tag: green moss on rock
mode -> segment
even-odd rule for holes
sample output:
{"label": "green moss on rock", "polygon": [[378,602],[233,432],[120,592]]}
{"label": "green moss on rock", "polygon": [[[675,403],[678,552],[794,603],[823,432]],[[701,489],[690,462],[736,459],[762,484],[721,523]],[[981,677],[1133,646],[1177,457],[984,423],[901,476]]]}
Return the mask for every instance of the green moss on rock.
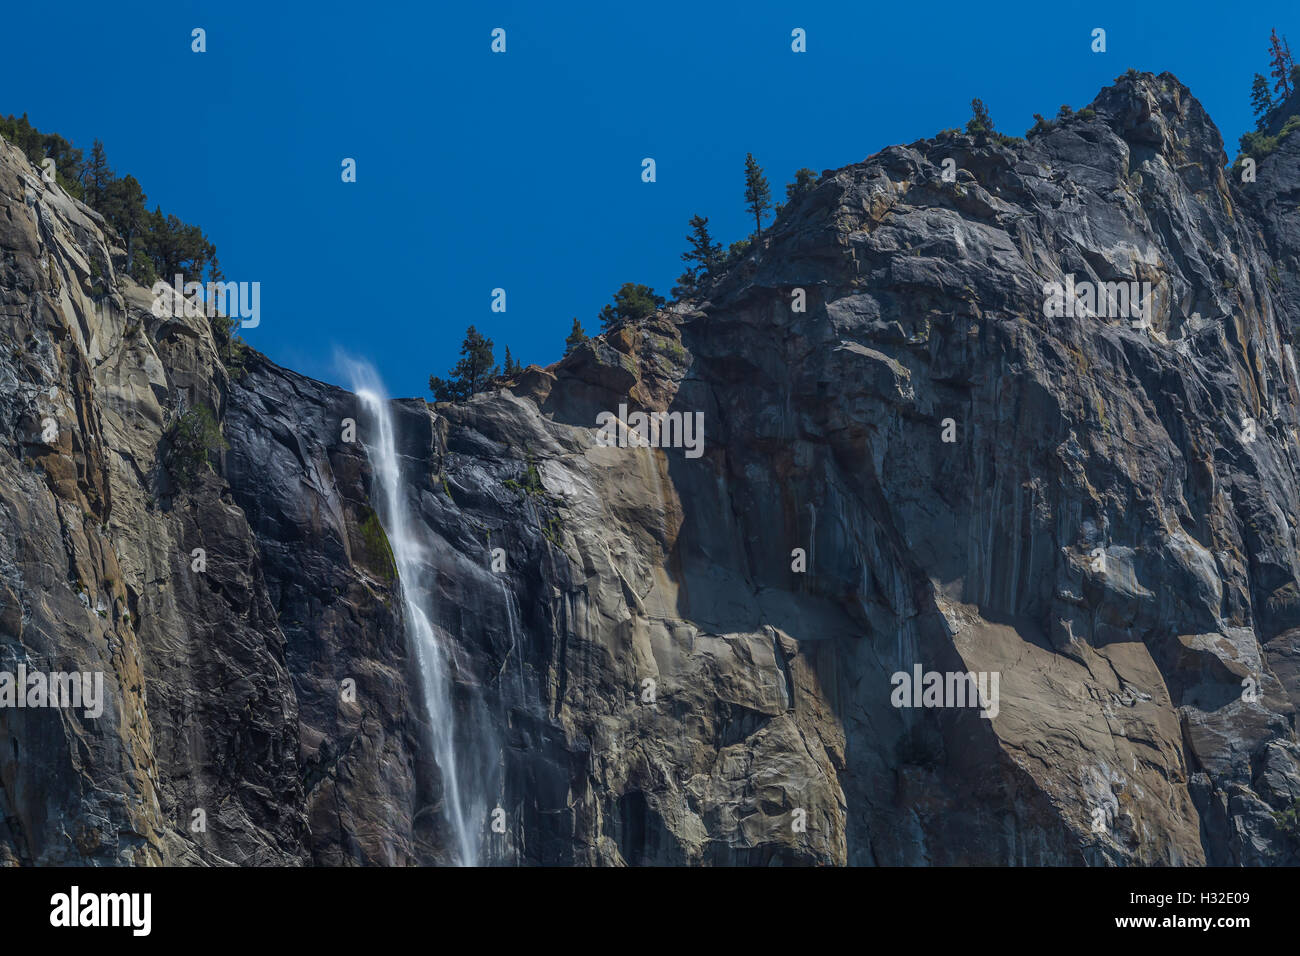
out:
{"label": "green moss on rock", "polygon": [[360,525],[360,531],[365,552],[365,563],[368,568],[385,580],[390,582],[396,579],[397,573],[395,562],[389,541],[376,513],[373,509],[367,508],[365,516]]}

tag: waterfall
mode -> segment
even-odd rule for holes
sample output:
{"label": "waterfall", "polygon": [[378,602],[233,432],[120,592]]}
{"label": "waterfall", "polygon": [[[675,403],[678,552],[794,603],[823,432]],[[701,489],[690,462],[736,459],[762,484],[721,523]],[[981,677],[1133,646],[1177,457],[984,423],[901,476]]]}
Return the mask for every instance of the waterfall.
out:
{"label": "waterfall", "polygon": [[431,618],[436,600],[425,568],[430,564],[425,546],[419,536],[422,526],[412,515],[395,440],[393,416],[382,385],[372,368],[349,362],[355,392],[368,420],[363,423],[362,439],[375,475],[372,497],[390,544],[397,571],[409,647],[413,650],[431,732],[432,754],[442,775],[444,815],[454,838],[458,865],[477,866],[480,841],[486,819],[486,807],[469,789],[479,768],[458,750],[449,647]]}

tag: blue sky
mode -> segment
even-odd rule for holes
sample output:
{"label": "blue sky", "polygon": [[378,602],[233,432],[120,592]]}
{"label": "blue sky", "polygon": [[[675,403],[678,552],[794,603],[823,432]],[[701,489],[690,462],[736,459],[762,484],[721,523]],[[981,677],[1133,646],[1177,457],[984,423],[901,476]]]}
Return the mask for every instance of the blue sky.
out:
{"label": "blue sky", "polygon": [[[1230,146],[1250,127],[1249,88],[1253,72],[1265,72],[1269,27],[1293,35],[1300,53],[1300,19],[1291,3],[1118,2],[952,3],[687,2],[311,4],[289,13],[281,3],[220,2],[8,4],[0,68],[0,112],[22,114],[88,152],[93,138],[103,139],[113,168],[139,178],[152,205],[199,225],[216,245],[227,278],[262,282],[261,325],[244,337],[284,366],[337,382],[336,349],[371,360],[395,395],[425,395],[430,373],[445,374],[470,323],[526,363],[555,361],[575,314],[593,332],[598,310],[624,281],[645,282],[665,295],[679,273],[689,217],[701,212],[724,244],[748,234],[741,173],[747,150],[762,163],[778,199],[797,168],[832,169],[966,121],[972,96],[983,98],[1000,130],[1017,135],[1065,102],[1078,109],[1127,68],[1174,72],[1206,106]],[[792,53],[789,35],[798,26],[807,32],[807,53]],[[341,183],[342,158],[357,159],[358,182]],[[207,53],[190,52],[193,27],[207,30]],[[1094,27],[1107,29],[1107,53],[1089,50]],[[507,53],[489,51],[495,27],[507,30]],[[657,183],[641,182],[642,158],[656,159]],[[491,312],[492,289],[507,289],[507,312]]]}

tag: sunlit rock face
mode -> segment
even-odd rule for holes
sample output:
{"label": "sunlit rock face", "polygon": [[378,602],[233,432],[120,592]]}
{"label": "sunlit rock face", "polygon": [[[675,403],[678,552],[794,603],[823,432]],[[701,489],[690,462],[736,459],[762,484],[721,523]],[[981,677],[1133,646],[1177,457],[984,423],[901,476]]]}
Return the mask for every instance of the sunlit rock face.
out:
{"label": "sunlit rock face", "polygon": [[[1171,74],[1122,76],[1085,110],[1019,143],[954,136],[899,146],[821,177],[706,294],[591,340],[557,363],[462,404],[393,403],[392,451],[419,555],[399,579],[378,517],[374,421],[353,393],[301,377],[253,354],[238,374],[222,368],[205,319],[154,317],[149,293],[122,275],[124,250],[95,215],[48,185],[15,149],[0,145],[0,671],[20,657],[105,674],[105,714],[0,708],[0,860],[17,863],[423,864],[459,862],[449,781],[430,741],[449,729],[459,756],[458,805],[483,806],[478,863],[607,865],[1296,864],[1298,842],[1284,814],[1300,796],[1293,704],[1300,693],[1300,453],[1292,330],[1300,320],[1300,144],[1287,137],[1247,184],[1226,173],[1222,138],[1200,105]],[[175,487],[165,467],[171,421],[197,403],[217,411],[227,443],[192,487]],[[407,607],[417,601],[448,664],[448,710],[435,729]],[[954,703],[952,675],[981,677],[984,694]],[[922,689],[929,673],[950,678],[932,697]]]}

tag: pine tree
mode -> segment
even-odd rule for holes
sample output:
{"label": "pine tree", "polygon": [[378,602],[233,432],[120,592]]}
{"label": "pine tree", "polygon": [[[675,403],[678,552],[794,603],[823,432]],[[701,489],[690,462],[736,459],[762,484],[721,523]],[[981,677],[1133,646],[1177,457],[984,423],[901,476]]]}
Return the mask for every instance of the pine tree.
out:
{"label": "pine tree", "polygon": [[114,178],[114,174],[107,161],[103,143],[96,139],[93,143],[90,157],[83,169],[82,178],[86,203],[98,211],[104,202],[111,184]]}
{"label": "pine tree", "polygon": [[731,243],[725,256],[724,261],[724,267],[729,269],[743,258],[748,252],[751,245],[751,239],[742,239]]}
{"label": "pine tree", "polygon": [[756,226],[755,238],[761,234],[763,214],[771,208],[771,192],[763,171],[751,153],[747,153],[745,164],[745,177],[746,181],[745,200],[748,209],[755,216]]}
{"label": "pine tree", "polygon": [[574,316],[571,331],[565,341],[565,355],[569,354],[580,345],[584,342],[588,341],[588,337],[581,325],[578,318]]}
{"label": "pine tree", "polygon": [[144,206],[146,197],[138,181],[129,174],[119,179],[113,180],[106,189],[105,208],[101,211],[126,244],[128,273],[142,284],[149,285],[157,277],[157,273],[143,248],[142,238],[147,238],[153,223]]}
{"label": "pine tree", "polygon": [[158,206],[149,217],[149,239],[147,251],[158,274],[169,282],[174,275],[181,274],[185,281],[199,281],[214,250],[213,246],[203,235],[199,227],[186,224],[174,215],[164,215]]}
{"label": "pine tree", "polygon": [[523,372],[523,366],[518,362],[512,359],[511,353],[508,345],[505,349],[505,355],[502,372],[502,376],[507,379],[516,377]]}
{"label": "pine tree", "polygon": [[689,221],[693,231],[686,238],[691,247],[681,255],[682,261],[688,263],[688,267],[678,280],[678,287],[673,289],[674,296],[678,298],[697,293],[701,280],[715,275],[721,266],[723,254],[721,244],[713,241],[708,229],[708,218],[696,215]]}
{"label": "pine tree", "polygon": [[1272,107],[1271,97],[1268,82],[1263,75],[1256,73],[1252,84],[1251,99],[1254,114],[1257,118],[1257,130],[1263,130],[1267,123],[1267,115]]}
{"label": "pine tree", "polygon": [[1270,48],[1270,56],[1272,67],[1270,73],[1275,79],[1274,91],[1281,93],[1281,99],[1285,99],[1291,95],[1292,89],[1291,79],[1294,66],[1287,42],[1285,37],[1279,38],[1274,27],[1271,33]]}
{"label": "pine tree", "polygon": [[795,181],[786,185],[786,194],[787,204],[800,196],[812,191],[815,187],[818,177],[817,173],[813,170],[805,167],[795,171]]}
{"label": "pine tree", "polygon": [[[965,132],[978,140],[985,140],[995,132],[994,124],[985,104],[978,98],[974,98],[971,103],[972,115],[965,128]],[[1062,107],[1062,111],[1067,111],[1062,115],[1068,115],[1069,107]]]}
{"label": "pine tree", "polygon": [[460,350],[461,358],[449,372],[449,379],[445,380],[436,376],[430,376],[429,387],[437,401],[463,401],[486,389],[491,380],[500,374],[495,364],[492,341],[483,336],[471,325],[467,331]]}
{"label": "pine tree", "polygon": [[603,329],[607,331],[623,323],[638,321],[650,315],[658,308],[664,305],[664,299],[654,293],[652,288],[642,284],[624,283],[615,295],[613,304],[604,306],[599,314]]}
{"label": "pine tree", "polygon": [[708,228],[708,218],[696,215],[689,221],[693,231],[687,238],[691,246],[690,250],[681,257],[683,261],[696,263],[697,268],[710,275],[715,272],[721,264],[723,252],[721,244],[713,241]]}
{"label": "pine tree", "polygon": [[30,123],[25,112],[19,119],[11,115],[0,122],[0,133],[16,147],[23,151],[30,161],[37,165],[44,156],[43,137]]}
{"label": "pine tree", "polygon": [[81,151],[57,134],[44,134],[41,141],[44,157],[55,160],[56,180],[69,194],[81,199],[85,199],[80,180],[84,166]]}
{"label": "pine tree", "polygon": [[676,283],[672,288],[670,293],[673,299],[679,301],[683,299],[696,296],[699,291],[699,282],[695,269],[687,269],[677,278]]}
{"label": "pine tree", "polygon": [[[231,341],[239,324],[239,320],[233,317],[222,314],[214,307],[211,320],[214,336],[219,347]],[[208,268],[208,283],[214,283],[225,282],[225,277],[214,251],[213,255]],[[205,290],[205,297],[212,294]]]}

